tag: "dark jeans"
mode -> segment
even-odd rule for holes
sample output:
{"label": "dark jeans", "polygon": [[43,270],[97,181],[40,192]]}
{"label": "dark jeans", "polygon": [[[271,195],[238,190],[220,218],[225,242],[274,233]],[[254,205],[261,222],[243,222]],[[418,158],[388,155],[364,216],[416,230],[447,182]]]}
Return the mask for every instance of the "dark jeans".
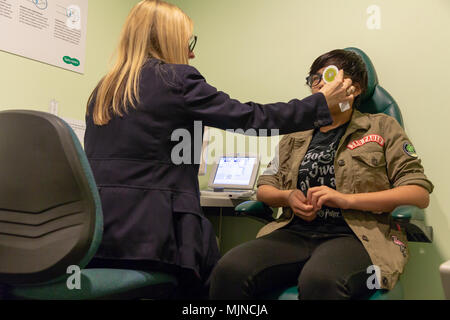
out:
{"label": "dark jeans", "polygon": [[242,244],[234,248],[225,254],[214,270],[211,278],[210,299],[218,300],[223,299],[261,299],[277,290],[297,285],[299,289],[299,299],[312,299],[316,300],[333,299],[365,299],[375,292],[368,289],[366,283],[369,275],[366,270],[372,263],[370,258],[362,244],[354,234],[329,235],[310,232],[298,232],[287,229],[279,229],[263,237]]}

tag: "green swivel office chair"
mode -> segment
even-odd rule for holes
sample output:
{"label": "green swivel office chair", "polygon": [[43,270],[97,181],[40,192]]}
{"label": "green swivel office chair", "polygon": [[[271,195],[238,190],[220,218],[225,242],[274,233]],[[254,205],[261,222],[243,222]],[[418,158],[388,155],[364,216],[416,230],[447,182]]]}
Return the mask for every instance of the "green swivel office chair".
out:
{"label": "green swivel office chair", "polygon": [[132,299],[145,298],[152,299],[167,298],[178,282],[168,274],[130,270],[108,269],[83,269],[93,257],[101,241],[103,229],[103,222],[100,198],[88,161],[80,144],[72,129],[62,120],[54,115],[35,111],[2,111],[0,117],[0,286],[7,289],[6,299]]}
{"label": "green swivel office chair", "polygon": [[[384,113],[395,118],[403,128],[403,119],[399,107],[391,95],[383,88],[378,83],[378,78],[374,67],[368,56],[362,50],[355,48],[346,48],[345,50],[352,51],[361,56],[367,66],[368,76],[368,89],[361,99],[361,105],[359,109],[363,112],[368,113]],[[402,206],[395,209],[391,214],[394,220],[402,226],[406,230],[408,241],[415,242],[432,242],[433,236],[433,232],[432,227],[424,225],[424,211],[415,206]],[[267,223],[274,220],[273,216],[273,210],[264,203],[257,201],[249,201],[239,204],[235,209],[236,215],[251,217]],[[400,281],[393,290],[378,290],[371,296],[370,300],[395,300],[402,299],[403,295],[403,291]],[[267,297],[270,299],[293,300],[298,299],[298,290],[296,286],[290,288],[284,289],[279,292],[275,292]]]}

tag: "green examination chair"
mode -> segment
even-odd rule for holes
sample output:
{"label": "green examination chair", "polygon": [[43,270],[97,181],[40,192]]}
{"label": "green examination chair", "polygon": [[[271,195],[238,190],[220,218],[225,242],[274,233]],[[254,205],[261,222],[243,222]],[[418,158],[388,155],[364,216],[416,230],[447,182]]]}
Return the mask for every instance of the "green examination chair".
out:
{"label": "green examination chair", "polygon": [[117,269],[83,269],[93,257],[101,241],[103,230],[103,222],[100,198],[87,158],[74,132],[62,119],[50,114],[34,111],[2,111],[0,116],[0,291],[6,299],[70,300],[87,299],[163,299],[168,297],[177,285],[176,279],[169,274]]}
{"label": "green examination chair", "polygon": [[[356,48],[347,48],[344,50],[353,51],[362,57],[368,69],[368,87],[366,92],[362,97],[360,111],[367,113],[384,113],[395,118],[403,128],[403,119],[399,107],[391,95],[383,88],[378,83],[378,78],[372,62],[364,52]],[[433,232],[432,227],[424,225],[424,211],[418,207],[410,206],[402,206],[395,209],[391,214],[394,220],[406,230],[408,241],[415,242],[432,242],[433,236]],[[266,223],[274,220],[273,215],[273,211],[270,207],[263,203],[258,201],[247,201],[242,203],[235,208],[236,215],[251,217]],[[400,281],[393,290],[377,290],[370,298],[370,300],[399,300],[403,298],[403,291]],[[294,286],[269,295],[267,299],[294,300],[298,299],[298,288]]]}

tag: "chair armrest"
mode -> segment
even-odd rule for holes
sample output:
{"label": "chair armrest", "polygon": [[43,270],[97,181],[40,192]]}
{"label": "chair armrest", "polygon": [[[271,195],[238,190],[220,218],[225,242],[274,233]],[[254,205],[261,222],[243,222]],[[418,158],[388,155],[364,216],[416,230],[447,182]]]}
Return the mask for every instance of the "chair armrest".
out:
{"label": "chair armrest", "polygon": [[400,222],[408,222],[412,220],[424,221],[425,217],[424,210],[417,207],[416,206],[404,205],[405,206],[400,206],[395,208],[392,212],[391,215],[395,221]]}
{"label": "chair armrest", "polygon": [[391,215],[394,221],[396,222],[406,230],[408,241],[415,242],[424,242],[431,243],[433,239],[433,230],[431,226],[425,226],[425,215],[424,210],[419,208],[415,206],[399,206],[392,211]]}
{"label": "chair armrest", "polygon": [[246,201],[242,203],[235,207],[235,214],[238,216],[244,216],[252,218],[264,223],[267,223],[275,220],[273,217],[273,210],[269,206],[264,203],[260,201],[256,201],[252,200],[253,201]]}
{"label": "chair armrest", "polygon": [[[398,223],[406,232],[408,241],[413,242],[420,242],[431,243],[433,240],[433,230],[431,226],[425,226],[425,217],[424,210],[414,206],[399,206],[392,211],[391,215],[394,221]],[[244,216],[252,218],[264,223],[267,223],[275,220],[273,217],[273,210],[266,204],[260,201],[246,201],[235,207],[235,214],[238,216]]]}

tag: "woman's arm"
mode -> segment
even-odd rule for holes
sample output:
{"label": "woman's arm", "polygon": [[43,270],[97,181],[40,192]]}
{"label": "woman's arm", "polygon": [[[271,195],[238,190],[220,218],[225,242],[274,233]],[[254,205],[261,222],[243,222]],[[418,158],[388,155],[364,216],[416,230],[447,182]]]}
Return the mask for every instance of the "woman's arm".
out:
{"label": "woman's arm", "polygon": [[188,66],[183,66],[182,91],[186,111],[196,120],[202,120],[204,125],[225,130],[230,129],[267,129],[279,130],[278,134],[282,134],[313,129],[313,128],[331,124],[332,120],[328,106],[335,107],[335,101],[349,100],[350,96],[346,96],[346,91],[351,85],[351,81],[340,78],[324,87],[321,91],[302,100],[294,99],[286,103],[280,103],[261,104],[253,102],[242,103],[208,84],[201,74],[195,68]]}
{"label": "woman's arm", "polygon": [[427,207],[429,203],[429,192],[424,188],[417,185],[404,185],[387,190],[369,193],[349,194],[343,194],[335,190],[325,186],[310,188],[307,195],[307,203],[310,203],[315,209],[319,209],[324,205],[344,209],[350,209],[373,212],[375,213],[390,212],[400,205],[413,205],[423,209]]}

